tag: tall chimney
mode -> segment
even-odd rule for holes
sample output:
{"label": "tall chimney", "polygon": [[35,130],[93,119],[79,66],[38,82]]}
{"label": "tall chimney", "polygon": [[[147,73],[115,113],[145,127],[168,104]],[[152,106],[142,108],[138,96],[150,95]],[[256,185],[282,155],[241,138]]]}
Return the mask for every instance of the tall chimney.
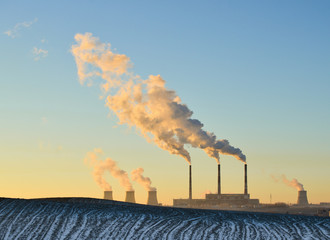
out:
{"label": "tall chimney", "polygon": [[247,195],[248,193],[247,178],[247,164],[245,164],[244,171],[245,175],[244,190],[244,194]]}
{"label": "tall chimney", "polygon": [[192,178],[191,173],[192,175],[191,165],[189,165],[189,200],[191,203],[192,197]]}
{"label": "tall chimney", "polygon": [[298,191],[298,197],[297,204],[300,205],[305,206],[309,204],[307,198],[307,192],[303,190],[302,191]]}
{"label": "tall chimney", "polygon": [[218,199],[220,199],[221,191],[221,176],[220,173],[221,175],[220,168],[220,162],[218,165]]}
{"label": "tall chimney", "polygon": [[148,197],[147,204],[150,205],[158,205],[157,194],[157,192],[155,191],[148,191]]}
{"label": "tall chimney", "polygon": [[135,203],[135,192],[133,191],[126,191],[126,197],[125,202]]}
{"label": "tall chimney", "polygon": [[113,196],[112,191],[104,191],[104,199],[109,200],[113,200]]}

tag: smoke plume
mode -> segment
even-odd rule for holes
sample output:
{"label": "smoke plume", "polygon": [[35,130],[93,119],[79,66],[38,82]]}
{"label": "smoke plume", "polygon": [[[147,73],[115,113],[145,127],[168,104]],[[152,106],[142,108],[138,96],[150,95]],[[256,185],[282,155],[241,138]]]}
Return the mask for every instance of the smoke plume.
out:
{"label": "smoke plume", "polygon": [[135,169],[131,172],[132,180],[137,182],[141,185],[148,191],[156,191],[156,188],[152,187],[151,186],[151,181],[149,177],[145,177],[142,175],[144,171],[144,169],[142,168],[139,168]]}
{"label": "smoke plume", "polygon": [[298,191],[303,191],[304,189],[303,185],[300,183],[299,183],[297,179],[293,178],[291,181],[287,179],[285,175],[283,174],[282,173],[281,178],[277,178],[273,175],[270,176],[273,178],[275,182],[279,182],[280,180],[288,186],[295,188]]}
{"label": "smoke plume", "polygon": [[100,77],[102,80],[100,85],[108,107],[119,119],[119,124],[125,124],[136,127],[140,132],[149,142],[153,142],[161,148],[173,154],[181,156],[190,164],[190,156],[188,152],[185,148],[185,144],[193,147],[203,149],[210,157],[215,158],[219,164],[219,154],[231,155],[241,161],[246,162],[246,158],[240,149],[234,147],[229,144],[228,140],[218,140],[213,133],[203,130],[203,125],[199,120],[191,118],[193,113],[181,100],[172,89],[170,90],[165,87],[165,80],[159,75],[155,76],[151,75],[146,79],[142,79],[131,71],[128,70],[132,65],[129,58],[126,55],[114,53],[111,49],[111,45],[100,42],[98,38],[93,37],[91,33],[77,34],[74,36],[77,44],[72,46],[72,53],[76,61],[79,79],[81,84],[87,83],[89,86],[93,84],[93,77]]}
{"label": "smoke plume", "polygon": [[109,171],[111,175],[119,181],[120,185],[126,189],[126,191],[133,191],[133,187],[128,177],[128,173],[122,170],[118,167],[116,162],[110,158],[106,158],[104,161],[100,160],[99,159],[100,155],[103,153],[101,149],[94,149],[94,152],[88,152],[86,155],[85,159],[85,163],[88,164],[93,167],[93,175],[94,179],[99,186],[105,191],[111,191],[112,189],[109,183],[105,180],[104,175],[105,171]]}

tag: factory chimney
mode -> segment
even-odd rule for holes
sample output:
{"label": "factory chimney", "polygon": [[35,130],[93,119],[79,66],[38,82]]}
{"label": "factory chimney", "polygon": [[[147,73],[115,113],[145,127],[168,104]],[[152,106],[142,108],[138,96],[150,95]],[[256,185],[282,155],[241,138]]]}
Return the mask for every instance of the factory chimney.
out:
{"label": "factory chimney", "polygon": [[221,191],[221,176],[220,173],[221,175],[220,168],[220,164],[218,164],[218,199],[220,199]]}
{"label": "factory chimney", "polygon": [[113,196],[112,191],[104,191],[104,199],[107,200],[113,200]]}
{"label": "factory chimney", "polygon": [[192,178],[191,173],[192,175],[191,165],[189,165],[189,200],[191,204],[192,196]]}
{"label": "factory chimney", "polygon": [[135,192],[133,191],[126,191],[126,195],[125,202],[135,203]]}
{"label": "factory chimney", "polygon": [[303,206],[305,206],[309,204],[307,198],[307,192],[304,190],[300,190],[302,191],[298,191],[298,197],[297,204]]}
{"label": "factory chimney", "polygon": [[148,197],[147,204],[150,205],[158,205],[157,194],[157,192],[155,191],[148,191]]}
{"label": "factory chimney", "polygon": [[244,185],[244,194],[247,195],[248,193],[247,178],[247,164],[244,164],[244,173],[245,175],[244,180],[245,178]]}

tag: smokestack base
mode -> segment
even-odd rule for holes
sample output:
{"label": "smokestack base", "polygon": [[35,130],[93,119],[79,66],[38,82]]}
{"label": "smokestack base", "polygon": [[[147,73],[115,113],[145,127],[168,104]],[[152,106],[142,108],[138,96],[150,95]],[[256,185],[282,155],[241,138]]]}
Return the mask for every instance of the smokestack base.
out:
{"label": "smokestack base", "polygon": [[135,203],[135,191],[126,191],[126,195],[125,202]]}
{"label": "smokestack base", "polygon": [[150,205],[158,205],[157,195],[157,191],[148,191],[148,197],[147,204]]}
{"label": "smokestack base", "polygon": [[298,196],[297,205],[304,206],[305,206],[309,205],[307,197],[307,192],[303,190],[302,191],[298,191]]}
{"label": "smokestack base", "polygon": [[113,200],[113,195],[112,191],[104,191],[104,199],[107,200]]}

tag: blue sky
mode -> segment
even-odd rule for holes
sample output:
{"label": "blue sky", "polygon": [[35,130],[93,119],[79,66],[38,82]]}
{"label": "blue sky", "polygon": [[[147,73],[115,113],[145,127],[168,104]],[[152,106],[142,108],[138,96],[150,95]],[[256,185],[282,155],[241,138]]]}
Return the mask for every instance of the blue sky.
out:
{"label": "blue sky", "polygon": [[[249,166],[250,191],[252,196],[266,202],[271,191],[276,201],[295,202],[296,191],[275,182],[268,176],[272,174],[286,174],[288,178],[296,178],[303,183],[310,194],[309,198],[315,201],[330,201],[329,182],[330,91],[330,26],[329,1],[234,1],[181,2],[131,1],[59,1],[52,3],[41,1],[5,1],[0,4],[0,87],[0,140],[1,188],[11,187],[1,195],[9,197],[25,197],[79,194],[97,197],[100,191],[90,175],[91,170],[83,164],[84,154],[96,147],[101,147],[107,156],[112,157],[128,172],[137,167],[143,167],[158,189],[162,201],[170,204],[172,197],[186,197],[186,163],[177,156],[172,156],[153,145],[125,126],[118,126],[99,96],[100,92],[97,86],[89,87],[79,85],[74,58],[70,51],[76,33],[91,32],[103,42],[111,43],[116,52],[128,55],[134,65],[134,72],[145,78],[151,74],[159,74],[166,80],[168,88],[175,90],[194,113],[193,117],[203,122],[206,130],[213,132],[220,138],[227,139],[246,153]],[[196,184],[194,189],[196,197],[207,188],[214,192],[216,178],[215,161],[196,149],[191,150]],[[239,192],[243,188],[242,163],[226,155],[223,162],[223,190],[229,192]],[[17,23],[32,22],[31,26],[19,28],[17,37],[13,38],[3,33],[14,28]],[[40,60],[35,60],[34,47],[48,51],[46,56],[40,55]],[[42,174],[53,176],[51,181],[40,184],[40,189],[28,188],[45,180]],[[72,182],[62,191],[56,182]],[[25,184],[26,193],[19,195],[21,183]],[[143,202],[144,190],[139,190],[138,198]],[[115,184],[115,180],[108,176],[110,183]],[[88,185],[83,191],[75,190]]]}

